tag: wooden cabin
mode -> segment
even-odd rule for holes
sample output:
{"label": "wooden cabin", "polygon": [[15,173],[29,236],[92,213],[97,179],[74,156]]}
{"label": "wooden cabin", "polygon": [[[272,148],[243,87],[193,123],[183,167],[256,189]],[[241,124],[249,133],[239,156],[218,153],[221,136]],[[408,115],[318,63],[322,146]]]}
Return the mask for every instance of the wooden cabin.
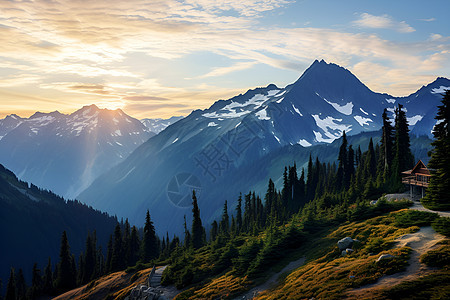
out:
{"label": "wooden cabin", "polygon": [[411,197],[414,187],[420,187],[422,192],[422,198],[424,193],[424,188],[428,188],[431,176],[430,171],[420,159],[413,169],[402,172],[402,183],[410,185],[410,189]]}

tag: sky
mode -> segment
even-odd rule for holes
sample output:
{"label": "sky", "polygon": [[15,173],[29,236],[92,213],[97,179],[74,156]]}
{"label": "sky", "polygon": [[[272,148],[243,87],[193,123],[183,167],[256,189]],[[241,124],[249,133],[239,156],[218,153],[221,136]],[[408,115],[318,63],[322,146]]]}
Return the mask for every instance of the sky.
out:
{"label": "sky", "polygon": [[135,118],[164,118],[176,115],[187,115],[194,109],[205,109],[219,99],[226,99],[252,88],[266,86],[271,83],[283,87],[296,81],[316,58],[335,63],[348,69],[373,91],[389,93],[394,96],[406,96],[441,76],[450,78],[450,0],[434,1],[304,0],[123,0],[0,0],[0,119],[13,112],[25,118],[37,111],[70,113],[85,105],[94,104],[102,108],[121,109]]}

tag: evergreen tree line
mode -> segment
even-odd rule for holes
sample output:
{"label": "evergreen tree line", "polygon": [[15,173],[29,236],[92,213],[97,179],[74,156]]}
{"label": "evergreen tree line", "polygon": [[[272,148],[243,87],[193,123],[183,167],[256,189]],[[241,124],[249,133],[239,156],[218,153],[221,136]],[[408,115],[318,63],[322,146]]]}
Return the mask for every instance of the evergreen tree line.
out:
{"label": "evergreen tree line", "polygon": [[43,273],[36,263],[33,265],[31,286],[27,286],[22,269],[17,272],[12,267],[6,289],[5,300],[35,299],[41,296],[57,295],[87,283],[109,273],[123,270],[130,266],[134,266],[139,262],[143,264],[148,263],[160,257],[160,252],[167,254],[179,243],[179,239],[175,238],[170,243],[168,236],[161,241],[156,235],[155,230],[148,210],[142,236],[136,226],[130,227],[128,220],[117,224],[113,233],[110,237],[105,258],[101,246],[97,246],[96,232],[88,234],[86,239],[85,250],[76,260],[75,255],[71,253],[66,230],[62,234],[60,248],[59,261],[54,269],[50,257]]}

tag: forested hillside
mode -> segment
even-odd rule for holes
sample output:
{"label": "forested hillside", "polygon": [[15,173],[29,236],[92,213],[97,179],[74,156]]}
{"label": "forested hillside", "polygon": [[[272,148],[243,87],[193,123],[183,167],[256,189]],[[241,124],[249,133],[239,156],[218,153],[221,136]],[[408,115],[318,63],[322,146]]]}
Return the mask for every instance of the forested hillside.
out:
{"label": "forested hillside", "polygon": [[37,263],[40,269],[45,269],[49,256],[54,264],[58,258],[62,231],[66,230],[72,253],[80,254],[85,245],[85,241],[88,233],[96,232],[96,237],[99,245],[106,249],[109,234],[113,231],[118,219],[93,209],[77,201],[67,201],[51,192],[41,189],[34,185],[18,180],[15,174],[0,165],[0,236],[3,241],[0,260],[0,277],[5,288],[11,267],[23,269],[26,280],[31,280],[31,271],[34,263]]}

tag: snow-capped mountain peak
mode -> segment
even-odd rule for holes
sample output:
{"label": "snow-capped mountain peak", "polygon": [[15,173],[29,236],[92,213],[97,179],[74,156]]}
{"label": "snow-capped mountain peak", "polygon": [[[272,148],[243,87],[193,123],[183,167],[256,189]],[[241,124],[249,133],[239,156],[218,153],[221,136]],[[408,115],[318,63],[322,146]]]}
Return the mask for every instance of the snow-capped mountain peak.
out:
{"label": "snow-capped mountain peak", "polygon": [[0,162],[19,175],[21,179],[30,181],[39,186],[50,189],[65,197],[73,197],[86,187],[100,174],[124,159],[137,147],[154,135],[140,121],[129,116],[120,110],[99,109],[96,105],[88,105],[70,114],[62,114],[56,111],[49,113],[37,112],[28,118],[21,118],[17,116],[8,116],[0,122]]}

